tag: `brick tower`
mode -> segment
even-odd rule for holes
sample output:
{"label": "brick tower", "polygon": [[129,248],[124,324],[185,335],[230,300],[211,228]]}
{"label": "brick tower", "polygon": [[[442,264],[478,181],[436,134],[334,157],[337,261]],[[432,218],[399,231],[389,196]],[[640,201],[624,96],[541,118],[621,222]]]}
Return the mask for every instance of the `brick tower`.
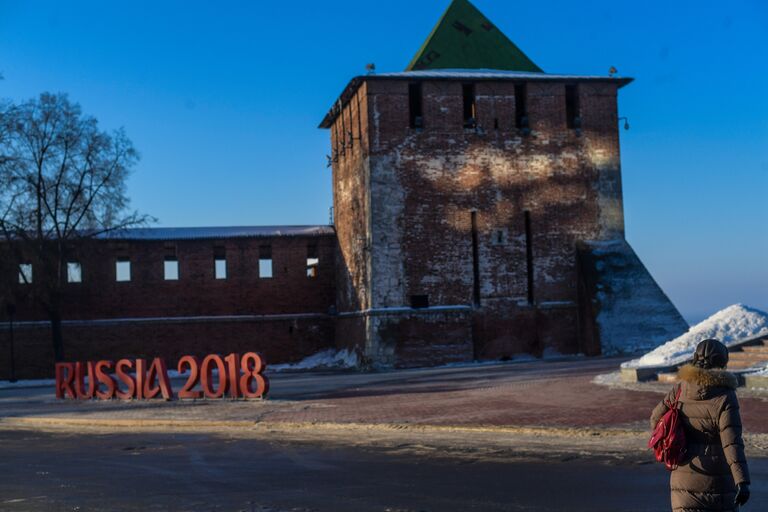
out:
{"label": "brick tower", "polygon": [[356,347],[378,365],[412,366],[511,356],[521,353],[613,353],[651,347],[688,329],[686,323],[625,241],[620,167],[617,92],[632,79],[612,76],[581,76],[545,73],[467,0],[454,0],[405,71],[353,77],[320,125],[331,132],[335,224],[338,238],[336,339],[339,347]]}

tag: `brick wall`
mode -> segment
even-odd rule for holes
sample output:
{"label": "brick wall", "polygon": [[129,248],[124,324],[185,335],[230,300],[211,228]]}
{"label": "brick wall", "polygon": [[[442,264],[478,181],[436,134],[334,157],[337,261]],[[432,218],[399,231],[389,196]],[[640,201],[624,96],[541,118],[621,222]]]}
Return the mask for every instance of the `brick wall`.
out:
{"label": "brick wall", "polygon": [[[268,364],[294,362],[325,348],[332,346],[334,337],[333,318],[323,315],[279,319],[265,319],[247,318],[224,320],[211,319],[187,321],[125,321],[94,324],[64,324],[64,353],[66,361],[81,361],[107,359],[164,357],[170,369],[175,369],[179,358],[187,354],[202,356],[212,353],[223,354],[256,351],[264,356]],[[45,325],[17,327],[15,331],[15,361],[17,378],[31,378],[52,377],[54,361],[49,328]],[[4,350],[0,356],[0,380],[10,378],[10,364],[8,350],[10,341],[8,329],[0,329],[0,346]]]}
{"label": "brick wall", "polygon": [[[273,361],[295,360],[329,344],[361,351],[374,364],[408,366],[551,351],[596,353],[580,337],[577,284],[576,244],[581,241],[623,239],[624,231],[616,105],[618,83],[607,81],[583,81],[578,84],[581,124],[579,130],[566,126],[566,81],[532,81],[526,84],[529,133],[516,127],[515,81],[478,81],[474,84],[476,127],[464,128],[462,80],[422,80],[423,129],[410,128],[408,81],[373,76],[348,89],[334,108],[331,132],[335,236],[235,238],[200,240],[102,242],[75,256],[83,265],[83,283],[67,285],[64,314],[67,357],[119,357],[154,352],[172,359],[183,353],[251,349],[255,343]],[[29,365],[45,360],[38,371],[49,368],[46,328],[29,324],[18,333]],[[43,312],[33,307],[23,288],[16,298],[19,320],[44,320]],[[258,273],[259,246],[271,246],[274,278],[260,279]],[[163,261],[170,251],[178,255],[180,280],[163,280]],[[320,263],[317,279],[306,277],[307,245],[317,244]],[[131,282],[115,282],[115,259],[129,258],[133,267]],[[214,280],[214,256],[217,252],[227,255],[227,280]],[[409,307],[413,295],[428,296],[429,308],[420,312]],[[121,320],[97,326],[70,321]],[[476,263],[473,244],[473,214],[475,219]],[[534,271],[529,277],[528,246]],[[340,316],[326,316],[333,307]]]}
{"label": "brick wall", "polygon": [[[164,356],[172,364],[179,355],[218,352],[259,350],[273,363],[298,360],[334,343],[332,310],[335,306],[335,268],[336,236],[322,235],[150,241],[146,240],[96,241],[73,251],[70,259],[81,262],[83,282],[65,284],[63,306],[65,356],[68,360],[85,359]],[[4,302],[13,301],[16,305],[16,364],[23,376],[49,376],[52,370],[52,345],[46,314],[32,298],[40,283],[33,279],[33,285],[15,285],[12,298],[5,295]],[[8,317],[4,306],[0,313],[0,378],[7,374],[9,366],[9,346]],[[273,278],[260,278],[258,267],[260,249],[263,245],[271,248]],[[131,281],[117,283],[115,266],[117,258],[128,258],[131,263]],[[164,259],[174,253],[179,263],[179,280],[164,280]],[[307,276],[308,246],[316,246],[319,263],[315,279]],[[226,279],[214,279],[214,254],[226,259]],[[18,280],[16,265],[3,265],[3,282]]]}
{"label": "brick wall", "polygon": [[[334,236],[288,236],[195,240],[143,241],[94,241],[71,257],[82,265],[82,283],[65,283],[63,319],[88,319],[215,315],[233,315],[299,313],[326,313],[335,303],[335,258],[336,242]],[[18,304],[17,321],[47,319],[43,311],[33,306],[27,298],[35,286],[22,286],[15,288]],[[258,269],[259,251],[262,246],[271,246],[273,278],[260,278]],[[164,260],[169,252],[176,255],[179,265],[179,280],[164,280]],[[319,261],[317,278],[307,278],[307,255],[309,245],[317,245]],[[115,266],[117,258],[127,258],[131,264],[131,281],[117,283]],[[226,262],[226,279],[214,279],[214,253],[222,249]]]}
{"label": "brick wall", "polygon": [[364,83],[343,107],[336,121],[330,130],[332,155],[334,224],[344,226],[341,232],[337,231],[338,257],[336,270],[338,295],[337,304],[339,312],[354,311],[370,307],[369,300],[370,263],[369,230],[370,215],[369,132],[369,126],[377,121],[369,119],[366,93],[367,87]]}
{"label": "brick wall", "polygon": [[[366,160],[342,159],[335,165],[335,191],[347,189],[363,176],[369,175],[370,275],[362,281],[373,309],[408,307],[412,295],[428,295],[431,306],[472,305],[474,278],[471,218],[475,211],[477,231],[480,302],[467,333],[480,357],[498,357],[521,352],[543,353],[546,349],[578,353],[576,241],[623,238],[623,221],[616,105],[617,83],[583,82],[578,84],[581,124],[578,130],[566,127],[566,81],[527,82],[528,134],[515,127],[515,83],[511,81],[479,81],[475,83],[477,128],[464,128],[462,80],[422,80],[423,129],[409,128],[408,80],[378,78],[369,80],[356,92],[366,97],[370,151]],[[347,198],[337,197],[336,224],[339,240],[360,228],[361,221],[338,214]],[[534,304],[528,304],[525,211],[530,214]],[[371,354],[384,353],[377,345],[384,342],[373,327],[359,343]],[[423,332],[438,354],[444,329]],[[396,353],[388,362],[398,361]]]}

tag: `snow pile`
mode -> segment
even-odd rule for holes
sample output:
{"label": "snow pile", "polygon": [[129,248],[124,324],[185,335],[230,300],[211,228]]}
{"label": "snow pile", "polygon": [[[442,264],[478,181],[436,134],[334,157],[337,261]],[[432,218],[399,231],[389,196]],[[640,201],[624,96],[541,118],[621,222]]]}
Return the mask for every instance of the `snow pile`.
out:
{"label": "snow pile", "polygon": [[55,379],[30,379],[26,380],[19,380],[15,382],[6,381],[0,381],[0,389],[13,389],[26,388],[49,387],[53,388],[56,383]]}
{"label": "snow pile", "polygon": [[622,383],[621,373],[620,371],[617,371],[606,374],[601,374],[597,375],[593,378],[592,383],[600,385],[604,385],[608,386],[620,384]]}
{"label": "snow pile", "polygon": [[700,323],[690,328],[688,332],[658,347],[640,358],[629,361],[622,364],[622,368],[631,368],[665,366],[680,364],[692,359],[697,344],[704,339],[714,338],[719,340],[728,346],[746,339],[768,333],[768,313],[736,303],[716,313]]}
{"label": "snow pile", "polygon": [[297,363],[272,365],[268,365],[268,370],[276,372],[291,370],[328,369],[345,369],[356,368],[359,364],[359,357],[355,352],[347,349],[337,351],[333,349],[327,349],[308,357]]}

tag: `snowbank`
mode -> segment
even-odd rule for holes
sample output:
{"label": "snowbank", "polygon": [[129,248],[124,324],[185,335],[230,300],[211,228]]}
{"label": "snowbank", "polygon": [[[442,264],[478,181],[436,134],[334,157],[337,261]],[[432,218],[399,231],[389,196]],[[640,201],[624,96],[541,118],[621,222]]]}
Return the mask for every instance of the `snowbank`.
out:
{"label": "snowbank", "polygon": [[288,364],[268,365],[267,370],[277,372],[289,370],[330,369],[343,369],[356,368],[359,363],[359,359],[357,355],[354,351],[346,350],[337,351],[333,349],[327,349],[308,357],[297,363]]}
{"label": "snowbank", "polygon": [[5,381],[0,381],[0,390],[5,389],[34,388],[43,387],[50,387],[53,389],[55,385],[55,379],[29,379],[27,380],[19,380],[15,382]]}
{"label": "snowbank", "polygon": [[610,386],[620,384],[622,383],[621,371],[616,371],[606,374],[600,374],[595,376],[592,381],[594,384]]}
{"label": "snowbank", "polygon": [[697,344],[704,339],[713,338],[720,340],[727,346],[752,337],[768,333],[768,313],[736,303],[716,313],[700,323],[690,328],[688,332],[660,346],[641,357],[621,364],[623,368],[633,368],[677,365],[692,359]]}

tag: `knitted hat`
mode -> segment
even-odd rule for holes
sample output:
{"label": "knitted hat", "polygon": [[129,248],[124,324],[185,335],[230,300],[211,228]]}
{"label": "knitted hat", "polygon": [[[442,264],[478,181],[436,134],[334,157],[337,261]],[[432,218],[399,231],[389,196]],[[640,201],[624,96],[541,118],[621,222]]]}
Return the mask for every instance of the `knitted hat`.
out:
{"label": "knitted hat", "polygon": [[698,343],[693,359],[693,365],[704,369],[717,368],[726,368],[729,359],[728,350],[726,346],[716,339],[707,339]]}

